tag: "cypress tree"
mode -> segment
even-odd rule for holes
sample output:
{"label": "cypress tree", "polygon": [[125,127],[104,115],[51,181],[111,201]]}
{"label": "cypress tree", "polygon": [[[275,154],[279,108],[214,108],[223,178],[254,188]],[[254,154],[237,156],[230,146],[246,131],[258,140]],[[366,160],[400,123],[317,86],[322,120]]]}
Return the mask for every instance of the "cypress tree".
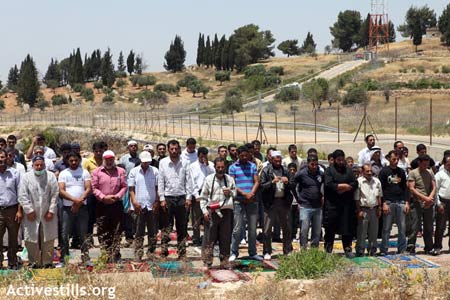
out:
{"label": "cypress tree", "polygon": [[302,48],[303,52],[311,54],[315,53],[316,49],[316,44],[314,41],[313,36],[309,31],[306,38],[303,43]]}
{"label": "cypress tree", "polygon": [[208,35],[207,37],[204,54],[203,59],[203,63],[208,67],[212,66],[211,65],[211,59],[210,61],[211,55],[211,47],[210,38]]}
{"label": "cypress tree", "polygon": [[141,75],[143,71],[143,63],[142,59],[140,55],[137,55],[135,61],[134,69],[136,74]]}
{"label": "cypress tree", "polygon": [[215,54],[215,64],[216,70],[222,70],[224,69],[222,63],[222,52],[223,52],[226,40],[225,35],[223,35],[220,40],[217,44],[217,48]]}
{"label": "cypress tree", "polygon": [[18,100],[22,103],[26,103],[33,107],[37,100],[40,85],[38,79],[38,73],[34,62],[32,57],[28,54],[24,61],[22,62],[19,74],[18,82],[17,86]]}
{"label": "cypress tree", "polygon": [[59,86],[61,83],[61,73],[59,69],[58,62],[56,59],[54,61],[53,58],[52,58],[47,70],[47,71],[44,77],[44,82],[47,83],[48,83],[49,80],[53,80],[57,82]]}
{"label": "cypress tree", "polygon": [[130,52],[127,58],[127,71],[131,76],[134,71],[135,61],[135,55],[133,51],[134,50],[130,50]]}
{"label": "cypress tree", "polygon": [[124,63],[124,57],[122,51],[121,51],[119,55],[118,62],[118,71],[123,72],[127,71],[126,70],[126,67]]}
{"label": "cypress tree", "polygon": [[112,53],[111,55],[110,50],[108,47],[108,49],[104,54],[101,64],[101,74],[102,84],[107,87],[111,88],[115,81],[115,77],[114,66],[112,60]]}
{"label": "cypress tree", "polygon": [[71,64],[70,66],[69,83],[72,85],[79,83],[84,83],[84,75],[83,64],[80,51],[80,48],[77,48],[77,51],[72,55],[70,60]]}
{"label": "cypress tree", "polygon": [[94,80],[97,81],[101,75],[102,61],[102,57],[100,49],[98,49],[94,51],[91,57],[91,65],[93,77]]}
{"label": "cypress tree", "polygon": [[204,34],[203,36],[200,32],[199,34],[198,44],[197,51],[197,55],[196,62],[198,66],[200,66],[205,63],[204,62],[203,60],[204,58],[204,47],[205,49],[204,40]]}
{"label": "cypress tree", "polygon": [[186,56],[186,51],[184,50],[184,46],[183,41],[182,41],[180,36],[176,35],[174,40],[171,44],[168,51],[166,52],[165,57],[166,62],[164,65],[165,69],[169,71],[175,72],[182,71],[184,67],[184,64]]}
{"label": "cypress tree", "polygon": [[11,67],[9,71],[7,83],[7,88],[10,90],[15,92],[16,91],[19,77],[19,71],[17,65],[14,65],[14,67]]}

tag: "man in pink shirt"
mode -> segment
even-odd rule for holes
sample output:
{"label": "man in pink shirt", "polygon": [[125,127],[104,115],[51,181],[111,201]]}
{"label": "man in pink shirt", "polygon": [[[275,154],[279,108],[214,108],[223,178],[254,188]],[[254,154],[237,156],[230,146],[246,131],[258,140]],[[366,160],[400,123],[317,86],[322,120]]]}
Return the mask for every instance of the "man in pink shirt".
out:
{"label": "man in pink shirt", "polygon": [[116,166],[115,161],[115,155],[112,151],[108,150],[103,153],[103,165],[94,170],[92,174],[92,182],[93,192],[98,201],[96,209],[98,239],[102,250],[106,251],[108,258],[108,262],[119,262],[121,257],[120,252],[121,228],[123,217],[123,205],[121,200],[127,190],[126,175],[125,170]]}

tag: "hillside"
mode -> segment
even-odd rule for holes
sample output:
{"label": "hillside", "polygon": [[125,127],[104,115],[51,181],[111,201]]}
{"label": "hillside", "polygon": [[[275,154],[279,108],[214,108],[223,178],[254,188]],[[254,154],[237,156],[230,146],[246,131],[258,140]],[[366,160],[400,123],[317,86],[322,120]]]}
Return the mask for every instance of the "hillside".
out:
{"label": "hillside", "polygon": [[[211,87],[211,91],[206,95],[206,99],[199,93],[194,98],[191,92],[182,87],[178,96],[174,95],[169,95],[169,101],[164,110],[171,113],[177,113],[187,111],[196,108],[197,104],[201,108],[214,104],[221,103],[227,90],[240,84],[244,76],[235,72],[231,73],[231,80],[220,85],[215,79],[215,70],[202,68],[195,66],[188,66],[185,71],[180,73],[162,72],[151,72],[143,74],[156,76],[157,84],[164,83],[175,84],[187,74],[195,75],[199,79],[207,86]],[[115,105],[107,104],[102,105],[102,100],[105,95],[102,91],[94,90],[95,100],[91,103],[87,102],[81,97],[79,93],[74,92],[67,87],[60,87],[53,91],[48,88],[42,87],[41,91],[47,101],[51,102],[51,96],[59,94],[69,96],[78,103],[75,109],[73,104],[63,105],[54,109],[68,111],[74,109],[79,110],[88,109],[93,106],[105,106],[109,109],[128,110],[137,110],[142,106],[136,103],[137,95],[146,88],[133,87],[128,77],[126,78],[127,86],[122,90],[114,86],[115,95]],[[261,62],[267,69],[276,66],[283,66],[285,75],[280,78],[284,80],[291,78],[298,78],[318,71],[336,60],[333,55],[320,55],[315,58],[307,56],[284,58],[274,58]],[[12,93],[8,93],[1,98],[5,101],[5,113],[18,113],[23,110],[17,105],[16,94]],[[84,87],[93,88],[93,83],[86,83]],[[152,85],[147,88],[152,91]],[[123,98],[118,94],[123,94]]]}

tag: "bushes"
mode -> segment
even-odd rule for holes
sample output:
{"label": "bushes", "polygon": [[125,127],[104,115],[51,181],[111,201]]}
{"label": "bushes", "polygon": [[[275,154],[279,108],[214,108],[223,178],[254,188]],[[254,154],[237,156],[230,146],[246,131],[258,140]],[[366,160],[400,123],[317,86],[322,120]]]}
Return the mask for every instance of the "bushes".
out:
{"label": "bushes", "polygon": [[106,103],[110,103],[114,101],[114,96],[112,94],[108,94],[104,96],[102,100],[102,102]]}
{"label": "bushes", "polygon": [[353,86],[353,87],[349,89],[343,100],[343,104],[346,105],[350,105],[362,103],[367,103],[369,99],[368,96],[367,91],[364,87],[360,86]]}
{"label": "bushes", "polygon": [[179,87],[172,84],[162,83],[163,84],[158,84],[154,86],[153,90],[154,92],[158,91],[165,92],[171,94],[178,94],[178,93],[180,89]]}
{"label": "bushes", "polygon": [[221,109],[223,113],[233,113],[234,111],[239,112],[243,111],[242,95],[241,91],[237,88],[232,88],[226,92],[225,98],[222,103],[221,105]]}
{"label": "bushes", "polygon": [[51,97],[52,103],[53,106],[57,106],[65,104],[68,104],[68,99],[63,95],[55,95]]}
{"label": "bushes", "polygon": [[81,93],[82,89],[83,91],[84,86],[81,84],[78,83],[74,85],[72,89],[73,89],[74,92]]}
{"label": "bushes", "polygon": [[276,279],[315,279],[323,277],[325,275],[343,268],[347,263],[344,257],[333,254],[328,254],[325,252],[314,248],[309,250],[297,252],[294,252],[287,256],[283,256],[280,258],[279,267],[276,273]]}
{"label": "bushes", "polygon": [[5,108],[5,101],[4,100],[0,100],[0,110],[4,110]]}
{"label": "bushes", "polygon": [[217,71],[215,74],[215,80],[220,82],[220,84],[221,86],[224,81],[230,81],[230,76],[231,72],[229,71]]}
{"label": "bushes", "polygon": [[139,76],[138,80],[137,81],[137,85],[140,87],[145,86],[146,90],[148,86],[155,85],[157,80],[155,76],[151,75],[146,75],[144,76]]}
{"label": "bushes", "polygon": [[93,89],[89,88],[83,88],[83,90],[81,92],[81,96],[87,101],[93,101],[94,99],[94,94]]}
{"label": "bushes", "polygon": [[442,73],[446,74],[450,73],[450,67],[444,66],[442,66],[441,71]]}
{"label": "bushes", "polygon": [[268,72],[274,74],[276,74],[280,76],[284,75],[284,68],[281,66],[273,66],[275,67],[271,67]]}
{"label": "bushes", "polygon": [[280,92],[275,95],[275,99],[278,100],[285,102],[299,100],[300,98],[300,88],[296,86],[292,86],[288,87],[283,87],[280,91]]}
{"label": "bushes", "polygon": [[244,70],[244,77],[247,79],[253,76],[261,75],[265,75],[266,73],[266,71],[264,65],[260,64],[256,65],[250,66],[247,66]]}

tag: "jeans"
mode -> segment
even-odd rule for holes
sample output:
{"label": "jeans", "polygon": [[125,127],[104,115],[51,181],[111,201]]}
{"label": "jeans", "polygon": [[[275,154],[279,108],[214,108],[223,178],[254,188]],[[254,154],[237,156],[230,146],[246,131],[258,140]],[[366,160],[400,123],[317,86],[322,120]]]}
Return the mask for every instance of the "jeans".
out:
{"label": "jeans", "polygon": [[383,215],[383,226],[382,241],[380,249],[382,253],[388,253],[388,244],[392,227],[393,219],[395,217],[397,225],[398,231],[398,253],[404,252],[406,249],[407,242],[406,244],[405,223],[405,211],[404,213],[405,204],[397,202],[390,202],[389,205],[390,213],[387,215]]}
{"label": "jeans", "polygon": [[[450,202],[449,200],[445,200],[441,198],[441,203],[444,208],[444,210],[443,214],[436,213],[436,223],[435,240],[434,249],[437,249],[442,250],[443,247],[442,242],[444,233],[446,226],[447,221],[450,220]],[[449,241],[449,249],[450,247],[450,239]]]}
{"label": "jeans", "polygon": [[244,214],[247,218],[248,232],[248,252],[251,257],[257,254],[256,243],[256,227],[258,219],[258,203],[251,203],[247,204],[243,203],[234,203],[234,220],[232,236],[232,254],[236,255],[236,258],[239,254],[239,245],[242,235],[244,220]]}
{"label": "jeans", "polygon": [[60,261],[64,263],[65,256],[69,256],[69,245],[70,235],[74,226],[75,226],[78,236],[79,236],[82,256],[82,261],[87,261],[89,258],[89,248],[87,243],[88,229],[89,214],[87,205],[82,205],[76,214],[71,211],[71,206],[64,206],[62,212],[62,230],[61,228],[62,236],[61,254]]}
{"label": "jeans", "polygon": [[310,228],[312,232],[311,245],[313,247],[318,247],[319,245],[321,229],[322,219],[322,208],[307,208],[301,207],[299,213],[299,218],[301,222],[300,245],[303,249],[307,247],[308,239],[308,235]]}
{"label": "jeans", "polygon": [[411,232],[408,236],[408,240],[407,245],[408,249],[415,250],[415,246],[417,238],[417,234],[421,228],[422,220],[423,222],[423,238],[425,245],[424,251],[431,251],[433,248],[433,232],[434,210],[434,206],[427,208],[422,208],[420,204],[415,201],[411,207],[411,219],[412,223]]}

